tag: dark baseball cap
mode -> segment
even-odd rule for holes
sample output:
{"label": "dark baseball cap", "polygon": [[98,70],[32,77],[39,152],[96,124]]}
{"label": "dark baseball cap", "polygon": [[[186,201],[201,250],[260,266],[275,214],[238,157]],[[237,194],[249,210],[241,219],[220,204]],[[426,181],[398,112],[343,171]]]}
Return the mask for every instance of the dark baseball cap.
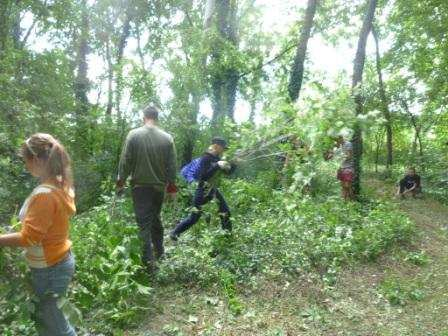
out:
{"label": "dark baseball cap", "polygon": [[224,138],[220,137],[213,137],[211,143],[211,144],[215,144],[221,146],[225,149],[228,149],[228,145],[226,140]]}

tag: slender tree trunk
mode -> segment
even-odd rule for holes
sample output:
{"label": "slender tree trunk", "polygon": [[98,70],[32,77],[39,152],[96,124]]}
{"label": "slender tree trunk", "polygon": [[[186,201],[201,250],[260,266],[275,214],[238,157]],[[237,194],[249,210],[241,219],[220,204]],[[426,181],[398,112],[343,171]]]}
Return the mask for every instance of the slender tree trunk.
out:
{"label": "slender tree trunk", "polygon": [[[417,157],[417,153],[419,158],[419,163],[423,171],[425,169],[424,156],[424,154],[422,140],[421,134],[420,127],[416,126],[414,126],[414,139],[412,149],[412,156]],[[418,153],[417,150],[417,146],[418,148]]]}
{"label": "slender tree trunk", "polygon": [[85,0],[82,2],[83,10],[82,15],[81,30],[78,42],[78,47],[76,60],[77,66],[77,74],[75,80],[75,94],[77,105],[77,111],[78,117],[85,117],[88,112],[89,107],[88,96],[89,87],[88,72],[88,67],[87,56],[89,52],[89,21],[87,5]]}
{"label": "slender tree trunk", "polygon": [[375,42],[376,50],[376,67],[378,76],[380,99],[381,97],[383,114],[386,121],[385,130],[386,128],[386,144],[387,152],[386,167],[388,170],[393,163],[393,136],[391,115],[389,109],[389,105],[385,89],[382,75],[380,54],[378,36],[376,30],[374,26],[372,26],[372,34],[374,38]]}
{"label": "slender tree trunk", "polygon": [[0,2],[0,60],[3,58],[6,52],[8,42],[9,34],[9,21],[10,21],[9,17],[10,13],[11,1],[7,0]]}
{"label": "slender tree trunk", "polygon": [[189,122],[193,129],[193,131],[190,127],[190,132],[185,144],[182,155],[182,164],[186,164],[190,162],[193,158],[193,153],[195,144],[197,137],[197,130],[194,128],[197,124],[197,118],[199,113],[200,103],[201,97],[196,91],[195,93],[191,93],[192,101],[191,108],[189,116]]}
{"label": "slender tree trunk", "polygon": [[89,52],[89,36],[90,32],[89,21],[89,15],[87,5],[87,1],[83,0],[81,4],[82,8],[82,12],[80,32],[78,38],[73,42],[77,49],[76,54],[76,75],[74,83],[74,87],[76,103],[77,137],[85,144],[79,147],[79,154],[83,155],[90,152],[91,144],[89,137],[92,124],[88,117],[90,105],[88,98],[89,86],[90,86],[88,78],[88,67],[87,56]]}
{"label": "slender tree trunk", "polygon": [[249,122],[253,124],[254,124],[255,115],[256,109],[256,100],[257,99],[254,98],[250,99],[250,107]]}
{"label": "slender tree trunk", "polygon": [[412,149],[412,155],[415,156],[417,155],[417,142],[419,146],[419,155],[420,163],[423,170],[425,168],[424,161],[424,156],[422,140],[421,135],[421,125],[418,124],[417,119],[414,114],[412,114],[409,108],[409,106],[406,100],[402,99],[401,102],[402,105],[410,119],[411,125],[413,126],[415,134],[414,135],[414,139]]}
{"label": "slender tree trunk", "polygon": [[[21,46],[21,33],[22,35],[21,26],[21,22],[20,11],[17,7],[13,15],[13,21],[11,34],[14,47],[14,48],[19,49]],[[18,8],[19,2],[20,1],[16,1],[16,5]]]}
{"label": "slender tree trunk", "polygon": [[[354,62],[353,78],[352,83],[352,89],[355,101],[356,115],[359,115],[363,113],[363,103],[361,94],[359,88],[362,82],[365,59],[367,39],[370,32],[377,4],[377,0],[369,0],[364,17],[362,26],[359,37],[356,55]],[[361,189],[361,166],[363,147],[362,131],[359,123],[356,123],[354,128],[353,145],[353,152],[355,175],[353,186],[353,189],[355,196],[359,196]]]}
{"label": "slender tree trunk", "polygon": [[212,18],[215,11],[215,0],[207,0],[206,3],[203,25],[205,29],[207,29],[211,27],[212,23]]}
{"label": "slender tree trunk", "polygon": [[123,87],[122,70],[122,60],[124,55],[124,51],[127,43],[127,39],[128,39],[130,35],[131,21],[132,20],[131,9],[129,6],[126,11],[126,15],[118,45],[116,59],[116,101],[116,105],[117,115],[118,119],[121,119],[121,111],[120,107],[121,103],[121,96]]}
{"label": "slender tree trunk", "polygon": [[146,69],[143,51],[141,45],[141,39],[140,24],[138,23],[136,23],[136,30],[137,48],[137,52],[139,56],[141,66],[144,71],[146,71]]}
{"label": "slender tree trunk", "polygon": [[310,35],[317,6],[318,0],[308,0],[308,3],[302,28],[300,37],[291,71],[288,89],[289,96],[292,102],[294,102],[299,98],[300,90],[302,85],[304,69],[304,62],[305,62],[307,46]]}
{"label": "slender tree trunk", "polygon": [[378,131],[375,141],[376,142],[375,159],[375,172],[378,173],[378,169],[379,159],[380,149],[382,145],[384,135],[382,131]]}
{"label": "slender tree trunk", "polygon": [[113,107],[113,66],[111,53],[110,46],[110,37],[108,37],[106,43],[106,57],[108,69],[108,99],[106,111],[106,115],[111,116]]}
{"label": "slender tree trunk", "polygon": [[421,163],[422,167],[426,166],[424,164],[424,156],[423,145],[421,136],[420,132],[418,132],[418,136],[417,136],[419,144],[419,156],[420,154]]}
{"label": "slender tree trunk", "polygon": [[[212,104],[213,110],[212,125],[216,125],[226,116],[233,120],[234,118],[234,110],[236,99],[236,94],[239,78],[239,72],[231,65],[212,75]],[[235,0],[222,0],[214,3],[214,12],[216,12],[219,37],[214,43],[212,54],[213,64],[222,63],[225,55],[224,44],[229,43],[236,48],[238,44],[237,33],[237,25],[236,18],[237,6]]]}

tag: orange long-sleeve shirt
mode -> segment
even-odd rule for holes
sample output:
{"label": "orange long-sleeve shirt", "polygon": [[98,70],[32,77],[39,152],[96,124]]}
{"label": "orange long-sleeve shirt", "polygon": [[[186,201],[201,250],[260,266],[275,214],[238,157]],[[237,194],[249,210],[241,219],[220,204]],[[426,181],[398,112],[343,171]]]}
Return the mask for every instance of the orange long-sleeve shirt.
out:
{"label": "orange long-sleeve shirt", "polygon": [[56,264],[65,257],[71,246],[71,242],[69,239],[69,219],[75,212],[74,196],[73,192],[68,193],[61,189],[50,185],[45,184],[37,187],[31,194],[25,202],[20,212],[19,217],[22,223],[21,236],[21,244],[26,250],[26,258],[29,265],[34,268],[45,268]]}

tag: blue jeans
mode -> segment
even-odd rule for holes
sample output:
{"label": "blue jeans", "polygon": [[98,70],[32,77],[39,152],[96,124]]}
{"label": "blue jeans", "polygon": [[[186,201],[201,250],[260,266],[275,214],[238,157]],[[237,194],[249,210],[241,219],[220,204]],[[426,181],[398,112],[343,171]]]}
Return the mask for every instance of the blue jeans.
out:
{"label": "blue jeans", "polygon": [[57,264],[46,268],[31,268],[31,280],[33,290],[38,300],[36,304],[35,319],[39,336],[76,336],[76,333],[64,315],[62,311],[58,306],[58,299],[64,296],[71,281],[75,270],[75,261],[70,251],[66,258]]}

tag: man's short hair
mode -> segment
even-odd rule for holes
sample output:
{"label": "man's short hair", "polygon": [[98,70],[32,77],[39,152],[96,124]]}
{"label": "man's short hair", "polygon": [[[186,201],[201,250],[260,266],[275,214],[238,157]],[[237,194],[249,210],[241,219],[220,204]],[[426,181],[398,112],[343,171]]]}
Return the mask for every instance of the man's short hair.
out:
{"label": "man's short hair", "polygon": [[146,119],[158,120],[160,111],[159,110],[158,108],[152,105],[150,105],[143,109],[143,114]]}

